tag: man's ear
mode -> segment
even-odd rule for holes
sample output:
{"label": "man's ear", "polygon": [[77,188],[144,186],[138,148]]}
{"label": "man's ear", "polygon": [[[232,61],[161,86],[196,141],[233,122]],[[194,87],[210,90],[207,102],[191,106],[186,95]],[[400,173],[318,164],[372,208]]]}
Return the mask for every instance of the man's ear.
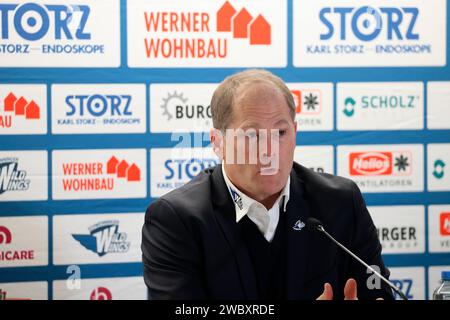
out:
{"label": "man's ear", "polygon": [[217,155],[217,157],[223,161],[224,148],[224,144],[222,132],[219,129],[213,128],[210,131],[210,137],[211,145],[215,154]]}

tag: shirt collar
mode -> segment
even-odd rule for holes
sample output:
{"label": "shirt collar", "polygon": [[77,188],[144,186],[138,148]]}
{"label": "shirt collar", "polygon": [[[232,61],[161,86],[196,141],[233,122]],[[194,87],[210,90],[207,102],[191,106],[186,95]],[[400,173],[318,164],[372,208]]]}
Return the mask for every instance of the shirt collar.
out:
{"label": "shirt collar", "polygon": [[[263,205],[255,200],[249,197],[232,184],[227,175],[224,168],[224,166],[222,163],[222,171],[224,179],[233,201],[235,205],[236,217],[236,222],[238,222],[249,212],[250,208],[254,205]],[[286,212],[286,207],[290,197],[290,176],[289,176],[285,186],[282,191],[280,195],[276,201],[274,205],[280,205],[281,201],[284,197],[283,207],[283,211]]]}

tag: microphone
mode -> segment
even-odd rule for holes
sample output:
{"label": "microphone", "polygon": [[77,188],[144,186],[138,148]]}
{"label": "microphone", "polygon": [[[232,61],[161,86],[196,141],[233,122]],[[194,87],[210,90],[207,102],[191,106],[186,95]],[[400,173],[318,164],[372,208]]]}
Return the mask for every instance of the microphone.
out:
{"label": "microphone", "polygon": [[378,272],[362,260],[352,252],[339,242],[326,231],[323,226],[322,222],[315,218],[311,217],[306,220],[306,225],[308,229],[318,231],[324,234],[336,244],[346,252],[360,263],[370,270],[375,274],[388,285],[404,300],[408,300],[405,294],[400,290],[391,282],[384,277]]}

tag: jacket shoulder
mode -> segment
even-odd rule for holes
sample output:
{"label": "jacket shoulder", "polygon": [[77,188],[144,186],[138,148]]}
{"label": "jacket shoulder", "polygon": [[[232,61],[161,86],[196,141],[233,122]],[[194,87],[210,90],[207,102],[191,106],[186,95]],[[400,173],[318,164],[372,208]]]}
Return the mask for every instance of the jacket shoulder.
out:
{"label": "jacket shoulder", "polygon": [[[171,191],[152,202],[150,206],[147,209],[147,215],[152,211],[160,211],[155,208],[169,208],[173,211],[182,216],[191,215],[201,215],[206,212],[208,212],[211,207],[211,183],[212,185],[211,176],[213,171],[217,166],[205,170],[201,172],[189,182],[178,188]],[[151,212],[156,214],[156,212]]]}

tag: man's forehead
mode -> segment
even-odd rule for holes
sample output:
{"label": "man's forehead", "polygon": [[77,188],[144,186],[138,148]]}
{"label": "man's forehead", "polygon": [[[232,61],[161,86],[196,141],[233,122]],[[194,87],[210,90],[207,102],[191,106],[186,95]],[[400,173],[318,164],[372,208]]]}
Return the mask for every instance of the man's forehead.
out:
{"label": "man's forehead", "polygon": [[274,84],[265,82],[256,82],[241,86],[238,91],[235,102],[236,105],[250,105],[259,104],[270,99],[283,99],[283,94],[278,90]]}

